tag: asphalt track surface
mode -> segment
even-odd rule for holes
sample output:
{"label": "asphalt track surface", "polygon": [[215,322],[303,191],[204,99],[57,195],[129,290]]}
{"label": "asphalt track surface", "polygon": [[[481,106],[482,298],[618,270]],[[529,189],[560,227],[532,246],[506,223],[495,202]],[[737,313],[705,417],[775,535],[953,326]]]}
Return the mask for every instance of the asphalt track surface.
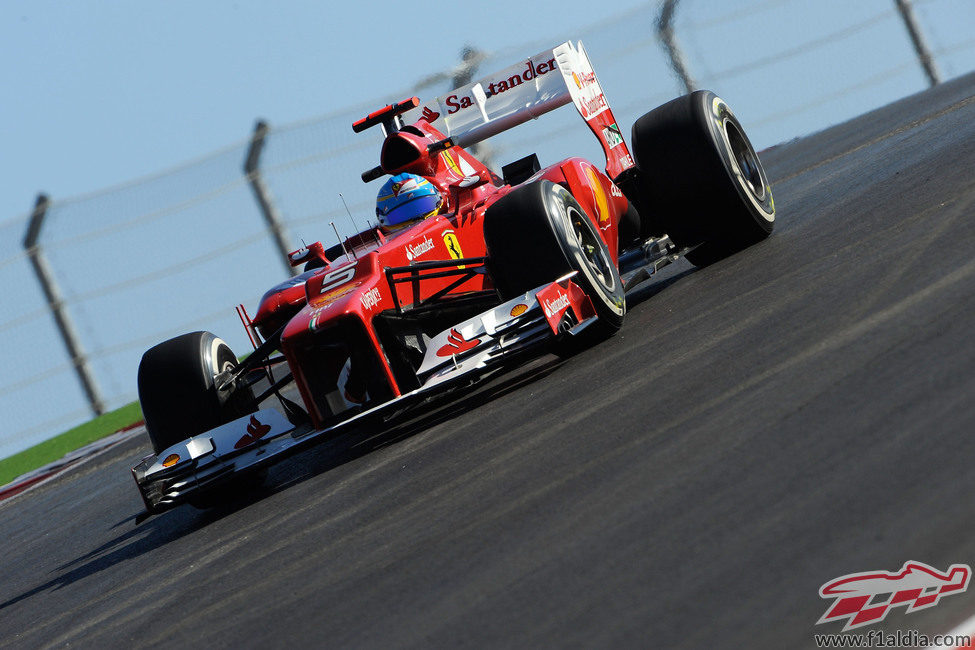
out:
{"label": "asphalt track surface", "polygon": [[[132,646],[279,647],[298,643],[343,647],[812,647],[814,632],[839,632],[840,624],[814,625],[830,604],[817,595],[821,584],[847,573],[898,569],[912,559],[943,569],[954,563],[975,564],[975,342],[975,76],[970,75],[818,134],[771,150],[763,156],[773,181],[780,222],[770,240],[704,270],[680,262],[633,295],[622,334],[565,362],[545,356],[436,415],[381,436],[339,439],[271,470],[268,490],[220,510],[202,512],[186,506],[134,526],[141,504],[127,471],[149,445],[139,439],[60,479],[0,506],[0,646]],[[880,628],[944,633],[975,612],[975,588],[918,613],[893,610]]]}

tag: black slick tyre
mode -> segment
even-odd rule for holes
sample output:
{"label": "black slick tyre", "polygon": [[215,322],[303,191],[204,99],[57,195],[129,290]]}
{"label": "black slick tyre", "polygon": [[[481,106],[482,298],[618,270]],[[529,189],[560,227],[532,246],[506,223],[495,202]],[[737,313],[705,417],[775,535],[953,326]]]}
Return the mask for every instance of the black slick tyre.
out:
{"label": "black slick tyre", "polygon": [[672,100],[645,114],[634,125],[632,131],[633,152],[642,185],[641,202],[678,246],[699,246],[686,256],[696,266],[705,266],[765,239],[774,227],[775,211],[771,188],[766,174],[743,128],[726,103],[710,91],[701,90]]}
{"label": "black slick tyre", "polygon": [[544,180],[516,188],[492,205],[485,215],[484,234],[494,282],[503,299],[508,300],[574,271],[579,271],[573,279],[588,295],[598,315],[598,321],[587,329],[593,331],[589,336],[610,336],[621,328],[626,309],[625,297],[619,273],[606,245],[584,210],[565,188],[549,181]]}
{"label": "black slick tyre", "polygon": [[237,365],[237,358],[227,344],[210,332],[201,331],[185,334],[156,345],[143,355],[138,372],[138,392],[147,430],[154,450],[157,454],[176,443],[231,421],[256,410],[253,393],[250,388],[239,388],[222,392],[216,390],[214,379],[216,375]]}

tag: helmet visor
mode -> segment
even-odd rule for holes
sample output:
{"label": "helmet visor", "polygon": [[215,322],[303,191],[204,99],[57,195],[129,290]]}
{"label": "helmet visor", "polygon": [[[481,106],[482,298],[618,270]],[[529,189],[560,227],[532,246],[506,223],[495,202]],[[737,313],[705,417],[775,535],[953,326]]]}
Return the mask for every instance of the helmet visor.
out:
{"label": "helmet visor", "polygon": [[412,199],[390,210],[388,214],[384,215],[380,215],[380,221],[387,226],[393,226],[406,223],[406,222],[430,216],[436,213],[440,203],[440,199],[439,195],[431,194],[426,194]]}

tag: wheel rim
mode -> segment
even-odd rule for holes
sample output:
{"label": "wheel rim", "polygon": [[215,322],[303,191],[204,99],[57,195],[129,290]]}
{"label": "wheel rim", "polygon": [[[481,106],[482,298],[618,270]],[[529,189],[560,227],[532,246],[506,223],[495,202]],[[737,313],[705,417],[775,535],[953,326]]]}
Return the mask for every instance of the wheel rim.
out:
{"label": "wheel rim", "polygon": [[576,209],[570,206],[566,212],[575,238],[578,243],[582,258],[588,267],[593,277],[606,291],[611,292],[615,290],[615,282],[611,269],[612,263],[605,248],[594,231],[588,217],[582,214]]}
{"label": "wheel rim", "polygon": [[760,203],[766,199],[766,185],[761,166],[756,153],[739,128],[730,120],[725,119],[724,123],[726,138],[733,158],[739,170],[741,178],[747,191]]}

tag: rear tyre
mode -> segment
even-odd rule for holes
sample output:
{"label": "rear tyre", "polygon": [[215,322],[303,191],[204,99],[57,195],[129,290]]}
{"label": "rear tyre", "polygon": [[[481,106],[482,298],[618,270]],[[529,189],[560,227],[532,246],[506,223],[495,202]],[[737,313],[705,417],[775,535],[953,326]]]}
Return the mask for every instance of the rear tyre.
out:
{"label": "rear tyre", "polygon": [[626,309],[625,297],[619,273],[606,245],[584,210],[565,188],[548,180],[519,187],[503,197],[490,207],[485,215],[484,234],[494,282],[503,299],[508,300],[574,271],[579,271],[573,280],[588,294],[599,320],[587,329],[590,337],[601,338],[612,335],[621,328]]}
{"label": "rear tyre", "polygon": [[678,246],[699,246],[686,256],[695,266],[706,266],[768,237],[774,226],[775,212],[770,183],[758,157],[739,122],[725,102],[711,92],[702,90],[675,99],[647,113],[634,124],[632,131],[633,152],[642,180],[641,205],[653,211],[653,217]]}
{"label": "rear tyre", "polygon": [[154,450],[157,454],[176,443],[224,424],[256,410],[253,393],[250,387],[217,392],[213,378],[218,374],[238,366],[237,358],[227,344],[210,332],[201,331],[185,334],[156,345],[143,355],[138,372],[138,392],[147,430]]}

